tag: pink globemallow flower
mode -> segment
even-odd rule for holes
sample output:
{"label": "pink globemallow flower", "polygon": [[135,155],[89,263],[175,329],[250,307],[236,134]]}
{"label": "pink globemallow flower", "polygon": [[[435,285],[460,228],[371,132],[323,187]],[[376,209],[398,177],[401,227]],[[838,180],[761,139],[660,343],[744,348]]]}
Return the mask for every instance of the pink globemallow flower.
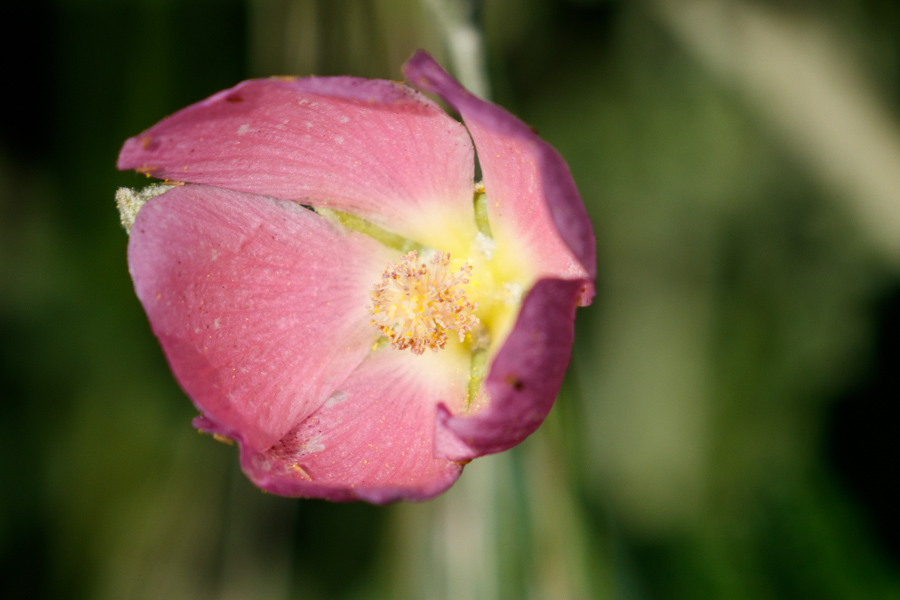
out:
{"label": "pink globemallow flower", "polygon": [[[461,125],[423,95],[401,83],[346,77],[277,78],[247,81],[186,108],[125,142],[117,166],[180,184],[149,198],[131,222],[128,262],[137,293],[177,380],[202,414],[193,421],[196,428],[238,441],[243,472],[260,488],[279,495],[376,502],[429,499],[450,487],[470,459],[514,447],[537,428],[552,407],[571,354],[576,306],[591,303],[595,273],[595,236],[567,166],[558,153],[509,112],[472,96],[421,50],[404,65],[405,78],[418,89],[437,95],[462,116]],[[474,183],[476,148],[484,183]]]}

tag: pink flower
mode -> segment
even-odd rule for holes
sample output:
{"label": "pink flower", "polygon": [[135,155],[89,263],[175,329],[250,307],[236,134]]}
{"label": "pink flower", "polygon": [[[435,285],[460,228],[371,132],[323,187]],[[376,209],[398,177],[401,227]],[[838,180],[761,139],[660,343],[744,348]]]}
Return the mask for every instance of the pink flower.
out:
{"label": "pink flower", "polygon": [[[243,472],[260,488],[281,495],[376,502],[434,497],[452,485],[469,459],[515,446],[536,429],[551,409],[570,357],[576,306],[591,303],[595,273],[594,234],[568,168],[558,153],[507,111],[470,95],[425,52],[417,52],[403,68],[407,80],[419,89],[438,95],[463,116],[464,127],[421,94],[400,83],[347,77],[249,80],[184,109],[123,144],[117,167],[188,184],[175,187],[143,204],[132,226],[127,258],[137,294],[176,377],[201,413],[194,426],[238,441]],[[483,173],[483,189],[474,183],[474,139]]]}

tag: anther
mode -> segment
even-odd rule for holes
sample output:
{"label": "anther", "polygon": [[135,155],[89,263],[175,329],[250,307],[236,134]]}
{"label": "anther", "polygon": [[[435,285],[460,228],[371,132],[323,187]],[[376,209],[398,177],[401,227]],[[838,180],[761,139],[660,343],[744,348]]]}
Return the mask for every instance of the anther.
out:
{"label": "anther", "polygon": [[391,342],[393,348],[402,350],[407,348],[417,355],[422,355],[427,348],[435,352],[446,346],[448,330],[456,331],[460,342],[464,340],[466,333],[480,322],[474,313],[478,305],[467,300],[463,285],[468,284],[472,268],[467,262],[454,274],[449,272],[450,256],[445,252],[436,252],[429,264],[418,264],[416,251],[411,251],[398,262],[388,266],[370,294],[372,302],[368,309],[373,318],[370,323],[381,331]]}

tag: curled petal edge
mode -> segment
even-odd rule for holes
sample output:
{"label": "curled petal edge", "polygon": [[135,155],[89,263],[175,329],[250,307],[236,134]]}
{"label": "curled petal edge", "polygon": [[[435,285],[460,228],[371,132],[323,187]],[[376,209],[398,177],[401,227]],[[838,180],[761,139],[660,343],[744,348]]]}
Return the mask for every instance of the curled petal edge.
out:
{"label": "curled petal edge", "polygon": [[[596,243],[592,225],[566,162],[552,146],[543,140],[527,125],[503,108],[474,96],[454,79],[426,52],[419,50],[404,65],[403,72],[411,84],[424,91],[437,95],[461,115],[474,140],[485,175],[485,184],[489,184],[491,164],[496,159],[491,152],[485,152],[485,146],[502,147],[508,152],[510,144],[516,152],[532,153],[536,159],[543,200],[555,227],[557,236],[579,263],[581,273],[574,277],[583,277],[588,280],[579,299],[579,306],[590,305],[595,292],[593,282],[596,277]],[[568,278],[572,273],[557,273],[556,275]],[[497,173],[502,173],[501,165],[497,164]],[[497,192],[488,190],[489,197]],[[535,260],[544,260],[540,254]],[[552,275],[548,271],[543,277]]]}
{"label": "curled petal edge", "polygon": [[537,429],[552,408],[569,363],[574,335],[574,315],[579,298],[590,284],[588,280],[543,279],[537,282],[525,298],[515,326],[492,362],[484,384],[491,401],[486,409],[470,417],[453,415],[447,406],[439,403],[435,436],[435,456],[454,461],[467,461],[482,455],[504,451],[518,444]]}

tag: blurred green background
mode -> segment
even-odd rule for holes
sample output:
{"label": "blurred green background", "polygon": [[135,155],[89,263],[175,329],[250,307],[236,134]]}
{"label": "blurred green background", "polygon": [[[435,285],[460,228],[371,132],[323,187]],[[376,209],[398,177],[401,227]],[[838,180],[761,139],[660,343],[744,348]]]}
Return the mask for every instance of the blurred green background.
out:
{"label": "blurred green background", "polygon": [[120,143],[164,116],[250,76],[343,74],[400,79],[399,65],[420,46],[450,66],[434,19],[417,0],[34,0],[2,3],[0,190],[0,584],[7,598],[190,599],[531,599],[900,598],[898,401],[900,353],[900,6],[893,0],[620,0],[484,0],[484,28],[493,98],[532,125],[567,158],[597,230],[599,263],[598,298],[580,313],[572,367],[557,405],[540,431],[510,453],[473,461],[455,487],[435,502],[378,507],[276,498],[256,491],[237,469],[236,451],[190,429],[194,409],[175,383],[132,290],[113,194],[117,186],[143,186],[146,179],[113,168]]}

